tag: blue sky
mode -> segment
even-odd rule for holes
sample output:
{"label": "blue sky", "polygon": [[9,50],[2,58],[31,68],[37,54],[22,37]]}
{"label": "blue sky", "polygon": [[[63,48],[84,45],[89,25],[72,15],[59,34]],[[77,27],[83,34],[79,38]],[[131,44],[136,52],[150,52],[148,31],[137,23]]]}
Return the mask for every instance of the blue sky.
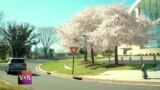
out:
{"label": "blue sky", "polygon": [[[23,22],[27,22],[33,25],[38,27],[45,26],[52,26],[57,27],[60,25],[62,25],[67,21],[73,16],[80,11],[85,8],[90,6],[109,5],[113,4],[113,1],[116,3],[117,2],[119,2],[124,1],[124,0],[0,0],[0,11],[3,11],[4,15],[5,21],[12,21]],[[129,6],[134,3],[135,0],[126,0],[125,1],[125,6]],[[60,49],[59,45],[57,44],[55,44],[51,47],[54,48],[57,52],[59,48]],[[41,47],[40,44],[39,46]]]}
{"label": "blue sky", "polygon": [[[89,6],[107,5],[112,4],[113,1],[116,2],[121,2],[122,0],[0,0],[0,11],[3,11],[5,16],[5,20],[8,21],[12,21],[12,20],[20,22],[27,22],[32,24],[36,26],[57,26],[61,25],[70,19],[70,18],[81,10]],[[132,4],[135,0],[125,0],[125,5],[128,6]]]}

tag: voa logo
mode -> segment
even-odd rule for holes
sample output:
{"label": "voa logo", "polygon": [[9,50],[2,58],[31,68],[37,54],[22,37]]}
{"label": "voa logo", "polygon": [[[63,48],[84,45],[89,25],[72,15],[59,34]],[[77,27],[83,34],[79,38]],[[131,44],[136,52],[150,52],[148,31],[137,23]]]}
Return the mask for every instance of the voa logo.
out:
{"label": "voa logo", "polygon": [[31,80],[31,76],[29,75],[19,75],[19,79],[22,80]]}

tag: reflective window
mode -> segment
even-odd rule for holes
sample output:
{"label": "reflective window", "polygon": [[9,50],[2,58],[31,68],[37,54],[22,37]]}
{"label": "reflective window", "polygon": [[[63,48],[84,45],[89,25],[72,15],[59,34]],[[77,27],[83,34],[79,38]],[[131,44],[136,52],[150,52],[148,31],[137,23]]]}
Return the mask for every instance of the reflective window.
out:
{"label": "reflective window", "polygon": [[[144,15],[152,20],[156,20],[156,19],[160,18],[160,0],[142,0],[140,4],[139,3],[138,7],[140,10],[140,14]],[[160,24],[156,25],[150,30],[152,31],[148,32],[154,35],[154,36],[153,40],[150,40],[146,46],[149,46],[151,48],[160,48]]]}

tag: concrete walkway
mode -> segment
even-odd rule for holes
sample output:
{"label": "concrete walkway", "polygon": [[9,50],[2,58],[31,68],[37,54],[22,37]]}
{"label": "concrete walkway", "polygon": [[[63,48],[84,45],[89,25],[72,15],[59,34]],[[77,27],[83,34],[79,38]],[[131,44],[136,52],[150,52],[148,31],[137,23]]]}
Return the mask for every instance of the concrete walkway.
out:
{"label": "concrete walkway", "polygon": [[96,81],[100,80],[104,82],[109,81],[113,82],[128,83],[134,83],[147,84],[160,85],[160,65],[158,65],[158,66],[152,69],[148,70],[147,71],[148,77],[147,79],[143,79],[142,75],[143,75],[141,70],[127,70],[111,71],[107,71],[101,74],[94,76],[84,76],[91,79],[98,80]]}
{"label": "concrete walkway", "polygon": [[138,70],[121,70],[119,71],[107,71],[99,75],[94,76],[90,76],[90,77],[100,79],[116,80],[123,80],[127,81],[125,80],[130,81],[153,81],[160,82],[160,71],[149,71],[147,72],[148,76],[148,79],[143,79],[142,75],[142,71]]}

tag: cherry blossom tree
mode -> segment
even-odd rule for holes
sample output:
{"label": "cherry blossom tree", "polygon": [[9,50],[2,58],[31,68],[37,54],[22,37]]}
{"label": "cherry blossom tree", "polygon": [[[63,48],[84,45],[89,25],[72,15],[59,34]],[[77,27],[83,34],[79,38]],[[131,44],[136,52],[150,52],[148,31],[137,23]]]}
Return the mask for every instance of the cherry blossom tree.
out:
{"label": "cherry blossom tree", "polygon": [[[100,51],[104,51],[106,49],[103,49],[109,47],[111,48],[115,47],[115,64],[118,64],[118,56],[117,51],[118,46],[123,45],[121,44],[134,45],[142,45],[147,42],[150,38],[150,36],[148,32],[153,25],[154,25],[153,22],[147,19],[143,16],[136,18],[132,16],[128,13],[128,9],[122,6],[122,4],[117,4],[119,5],[109,6],[99,7],[99,9],[101,12],[101,13],[99,17],[101,18],[103,22],[99,25],[99,28],[95,31],[90,33],[93,33],[102,32],[98,34],[102,34],[99,36],[103,36],[103,40],[98,44],[102,44],[101,45]],[[97,46],[96,44],[95,46]]]}
{"label": "cherry blossom tree", "polygon": [[83,48],[84,50],[84,61],[87,62],[87,48],[88,48],[93,44],[87,41],[89,41],[89,37],[90,37],[88,33],[91,32],[92,32],[98,28],[98,26],[97,26],[99,22],[99,20],[94,20],[96,19],[100,19],[95,16],[99,13],[97,11],[96,13],[96,8],[94,7],[90,7],[88,8],[87,8],[83,10],[79,13],[73,17],[71,19],[68,23],[63,26],[60,27],[58,31],[58,36],[59,36],[61,41],[61,45],[68,48],[68,47],[73,46],[78,46],[79,48]]}
{"label": "cherry blossom tree", "polygon": [[[156,22],[151,21],[143,16],[136,18],[132,16],[128,13],[128,9],[126,8],[121,4],[117,4],[117,5],[108,6],[104,6],[90,7],[83,10],[73,17],[72,17],[70,21],[60,28],[58,35],[59,36],[61,41],[63,41],[63,45],[66,46],[75,45],[81,47],[91,48],[91,53],[93,57],[93,50],[94,48],[94,52],[102,52],[109,48],[114,49],[115,49],[115,64],[118,64],[118,57],[117,50],[118,46],[123,45],[121,44],[134,45],[142,45],[147,42],[150,38],[150,36],[148,32],[150,29],[155,23]],[[92,58],[93,64],[94,62],[94,58]]]}

